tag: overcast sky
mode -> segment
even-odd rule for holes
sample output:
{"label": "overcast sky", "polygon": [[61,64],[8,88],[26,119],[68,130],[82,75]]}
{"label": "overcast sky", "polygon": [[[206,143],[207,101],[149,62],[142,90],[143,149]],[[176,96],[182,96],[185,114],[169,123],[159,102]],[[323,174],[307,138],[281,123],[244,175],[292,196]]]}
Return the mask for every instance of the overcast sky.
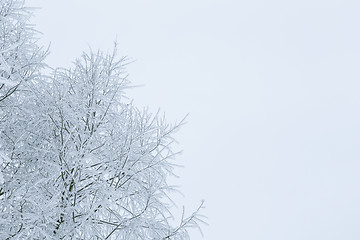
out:
{"label": "overcast sky", "polygon": [[[128,92],[138,106],[148,106],[155,111],[160,107],[167,115],[170,121],[180,120],[189,112],[188,123],[176,136],[184,152],[177,160],[186,167],[177,171],[181,178],[177,181],[186,198],[176,197],[179,206],[186,205],[189,211],[197,206],[201,199],[205,199],[209,226],[203,226],[204,239],[211,240],[228,239],[261,240],[354,240],[360,239],[360,112],[360,32],[360,1],[334,0],[271,1],[267,0],[150,0],[82,0],[70,1],[26,0],[28,5],[40,7],[32,21],[43,34],[42,44],[52,43],[48,63],[52,66],[67,66],[85,50],[92,49],[111,50],[115,38],[119,44],[119,54],[128,56],[137,61],[127,67],[133,84],[145,86]],[[202,239],[200,233],[194,232],[192,239]]]}

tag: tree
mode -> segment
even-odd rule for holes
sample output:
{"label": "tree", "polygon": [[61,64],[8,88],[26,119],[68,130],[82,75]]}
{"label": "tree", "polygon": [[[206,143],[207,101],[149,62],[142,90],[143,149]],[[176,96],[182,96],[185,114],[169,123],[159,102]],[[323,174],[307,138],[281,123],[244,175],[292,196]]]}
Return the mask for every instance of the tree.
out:
{"label": "tree", "polygon": [[173,173],[173,162],[175,154],[172,149],[173,135],[183,123],[169,125],[159,113],[153,115],[147,109],[140,110],[125,98],[124,92],[130,85],[123,67],[128,63],[126,58],[116,58],[116,46],[112,54],[106,54],[101,52],[85,54],[75,62],[73,69],[57,69],[49,76],[34,77],[24,80],[10,99],[17,103],[3,109],[6,119],[0,124],[3,162],[2,166],[3,180],[0,186],[0,239],[189,239],[187,228],[198,226],[200,219],[199,211],[202,206],[187,218],[183,216],[178,225],[173,226],[169,220],[172,216],[171,210],[172,204],[169,194],[174,189],[167,184],[167,177]]}

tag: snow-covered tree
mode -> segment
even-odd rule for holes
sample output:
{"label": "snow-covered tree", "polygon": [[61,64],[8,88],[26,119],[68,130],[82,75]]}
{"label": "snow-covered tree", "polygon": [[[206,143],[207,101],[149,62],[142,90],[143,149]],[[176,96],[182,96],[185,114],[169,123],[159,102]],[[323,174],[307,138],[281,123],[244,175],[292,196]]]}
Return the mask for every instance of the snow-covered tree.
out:
{"label": "snow-covered tree", "polygon": [[[125,97],[124,92],[130,85],[123,66],[127,63],[126,58],[116,58],[116,49],[112,54],[106,54],[101,52],[85,54],[74,63],[73,69],[56,69],[51,76],[35,76],[42,61],[30,61],[32,59],[41,60],[40,50],[31,42],[25,42],[33,46],[21,50],[23,58],[6,58],[16,68],[14,73],[3,70],[4,83],[15,82],[19,90],[13,93],[11,97],[1,102],[3,119],[0,125],[0,153],[2,178],[0,182],[0,239],[189,239],[187,228],[198,226],[201,206],[190,216],[180,218],[177,225],[171,220],[173,204],[168,194],[174,190],[167,182],[169,176],[173,174],[174,161],[173,135],[183,123],[169,125],[159,113],[151,114],[147,109],[141,110],[137,108]],[[25,11],[21,1],[1,1],[19,12]],[[25,71],[27,65],[22,66],[24,58],[35,64]],[[28,28],[21,28],[26,32]]]}
{"label": "snow-covered tree", "polygon": [[16,239],[32,238],[41,239],[57,238],[64,239],[184,239],[188,237],[186,229],[197,224],[198,216],[196,212],[188,218],[182,219],[180,225],[173,227],[168,223],[171,216],[168,194],[172,188],[167,185],[167,178],[173,171],[172,135],[182,123],[171,126],[158,114],[152,115],[146,110],[140,111],[124,98],[124,91],[129,85],[123,67],[125,59],[115,60],[115,54],[108,55],[99,52],[82,56],[71,70],[56,70],[51,79],[42,79],[40,88],[37,80],[26,83],[28,89],[16,111],[8,111],[8,124],[3,131],[3,138],[7,152],[12,153],[3,164],[4,182],[2,186],[0,231],[0,235],[4,238],[12,236]]}

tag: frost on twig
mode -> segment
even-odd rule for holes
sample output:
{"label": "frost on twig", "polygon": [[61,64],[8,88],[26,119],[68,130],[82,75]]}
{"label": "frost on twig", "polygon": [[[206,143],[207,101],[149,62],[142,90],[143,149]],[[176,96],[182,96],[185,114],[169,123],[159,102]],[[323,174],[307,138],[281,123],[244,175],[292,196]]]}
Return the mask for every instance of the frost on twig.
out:
{"label": "frost on twig", "polygon": [[4,100],[17,90],[20,83],[30,80],[39,76],[39,69],[44,66],[43,61],[46,55],[46,51],[44,51],[36,44],[38,32],[28,23],[31,13],[30,9],[24,7],[24,0],[0,0],[0,72],[0,102]]}

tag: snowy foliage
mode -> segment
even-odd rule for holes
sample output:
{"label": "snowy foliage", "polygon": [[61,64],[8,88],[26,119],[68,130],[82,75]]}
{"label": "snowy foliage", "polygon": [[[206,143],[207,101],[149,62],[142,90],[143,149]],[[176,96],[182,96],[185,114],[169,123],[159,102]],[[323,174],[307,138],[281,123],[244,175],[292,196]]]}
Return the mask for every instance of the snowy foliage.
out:
{"label": "snowy foliage", "polygon": [[39,68],[42,67],[42,61],[46,54],[36,43],[36,37],[37,33],[28,22],[29,18],[31,15],[30,9],[24,7],[24,1],[16,0],[0,0],[0,102],[15,91],[21,82],[37,77]]}
{"label": "snowy foliage", "polygon": [[[167,177],[173,173],[173,160],[176,153],[172,152],[173,134],[183,122],[171,126],[158,114],[153,115],[146,110],[140,110],[124,97],[124,90],[130,86],[124,70],[125,58],[120,59],[116,58],[116,48],[112,54],[105,54],[101,52],[85,54],[76,61],[72,69],[56,69],[51,76],[37,75],[44,55],[31,39],[34,32],[27,23],[28,17],[21,1],[6,1],[0,0],[2,8],[1,17],[11,19],[2,22],[3,26],[17,24],[18,38],[8,36],[4,28],[1,33],[2,39],[7,39],[2,52],[1,76],[7,80],[2,83],[3,88],[9,82],[17,84],[8,84],[3,96],[8,96],[1,101],[0,142],[1,177],[0,188],[0,239],[188,239],[187,227],[196,227],[200,220],[199,209],[187,218],[183,216],[178,225],[173,226],[169,221],[172,217],[168,193],[173,189],[167,184]],[[10,96],[8,91],[13,88],[14,92]]]}

